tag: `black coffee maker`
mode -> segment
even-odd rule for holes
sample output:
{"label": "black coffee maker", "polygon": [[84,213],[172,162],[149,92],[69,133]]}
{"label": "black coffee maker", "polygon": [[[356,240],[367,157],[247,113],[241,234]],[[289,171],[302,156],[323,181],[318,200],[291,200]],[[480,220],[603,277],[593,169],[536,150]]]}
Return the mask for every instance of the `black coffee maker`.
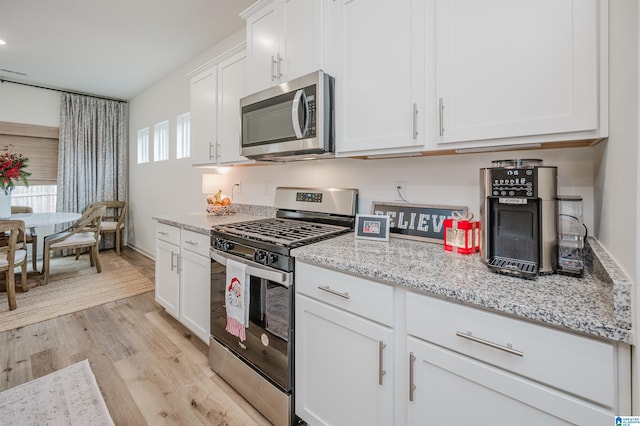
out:
{"label": "black coffee maker", "polygon": [[539,274],[555,273],[557,261],[557,167],[542,166],[542,160],[530,159],[492,161],[493,167],[480,169],[481,258],[492,271],[527,278],[535,278]]}

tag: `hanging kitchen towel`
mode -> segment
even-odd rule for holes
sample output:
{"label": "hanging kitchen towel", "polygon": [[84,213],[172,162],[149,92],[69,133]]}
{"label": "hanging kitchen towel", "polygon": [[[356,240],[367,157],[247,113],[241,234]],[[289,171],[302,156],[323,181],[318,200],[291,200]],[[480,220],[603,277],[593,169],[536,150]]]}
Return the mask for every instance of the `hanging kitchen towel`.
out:
{"label": "hanging kitchen towel", "polygon": [[227,319],[226,331],[237,337],[242,341],[246,340],[246,334],[245,330],[248,326],[250,297],[249,280],[246,273],[246,265],[228,258],[226,268],[225,303]]}

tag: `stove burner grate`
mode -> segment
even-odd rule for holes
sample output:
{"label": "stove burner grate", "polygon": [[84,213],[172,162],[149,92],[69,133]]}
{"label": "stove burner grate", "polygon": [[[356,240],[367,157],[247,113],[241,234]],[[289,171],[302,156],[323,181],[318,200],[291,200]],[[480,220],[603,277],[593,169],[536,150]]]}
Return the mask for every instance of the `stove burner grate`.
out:
{"label": "stove burner grate", "polygon": [[270,218],[253,221],[234,223],[221,226],[216,229],[224,232],[229,235],[233,235],[241,237],[274,243],[287,247],[315,241],[333,235],[343,233],[350,229],[346,227],[326,224],[319,224],[296,220],[286,219]]}

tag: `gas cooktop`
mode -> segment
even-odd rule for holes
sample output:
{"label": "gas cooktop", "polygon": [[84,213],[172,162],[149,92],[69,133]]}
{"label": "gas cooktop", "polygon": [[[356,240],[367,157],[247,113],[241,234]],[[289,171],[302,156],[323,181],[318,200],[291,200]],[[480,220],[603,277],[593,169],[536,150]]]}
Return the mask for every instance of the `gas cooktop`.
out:
{"label": "gas cooktop", "polygon": [[292,248],[318,241],[331,236],[341,234],[350,231],[349,227],[326,224],[313,223],[305,221],[279,218],[269,218],[216,226],[212,229],[218,236],[225,237],[233,236],[243,238],[249,240],[275,244],[281,246]]}

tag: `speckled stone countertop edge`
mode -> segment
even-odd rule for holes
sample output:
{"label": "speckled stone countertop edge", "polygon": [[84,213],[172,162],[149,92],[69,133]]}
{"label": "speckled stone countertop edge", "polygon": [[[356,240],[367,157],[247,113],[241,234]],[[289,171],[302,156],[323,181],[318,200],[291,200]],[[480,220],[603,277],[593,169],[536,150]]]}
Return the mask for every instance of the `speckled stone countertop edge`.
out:
{"label": "speckled stone countertop edge", "polygon": [[212,226],[252,220],[267,217],[274,217],[276,211],[275,207],[257,205],[239,204],[232,204],[232,214],[215,215],[204,212],[194,212],[182,214],[160,214],[152,216],[152,219],[160,223],[203,234],[210,234]]}
{"label": "speckled stone countertop edge", "polygon": [[[351,234],[295,249],[292,253],[297,259],[331,269],[393,285],[405,286],[411,290],[483,309],[606,340],[632,344],[633,337],[630,324],[619,322],[620,317],[626,318],[631,306],[630,292],[614,292],[615,285],[588,271],[583,279],[553,274],[533,281],[499,275],[488,271],[477,255],[463,256],[444,251],[441,245],[393,239],[388,244],[355,240]],[[608,274],[610,264],[606,259],[601,263],[598,257],[601,253],[596,246],[593,256],[600,262],[606,277],[620,273],[619,268]],[[622,289],[628,289],[628,281],[623,281],[623,274],[617,278]],[[413,264],[405,259],[420,251]],[[597,246],[595,239],[592,245]]]}
{"label": "speckled stone countertop edge", "polygon": [[621,328],[631,330],[632,326],[632,314],[631,310],[632,302],[632,283],[629,277],[619,266],[599,241],[592,237],[587,238],[588,249],[587,254],[592,265],[594,275],[600,279],[612,285],[614,294],[614,313],[617,325]]}

